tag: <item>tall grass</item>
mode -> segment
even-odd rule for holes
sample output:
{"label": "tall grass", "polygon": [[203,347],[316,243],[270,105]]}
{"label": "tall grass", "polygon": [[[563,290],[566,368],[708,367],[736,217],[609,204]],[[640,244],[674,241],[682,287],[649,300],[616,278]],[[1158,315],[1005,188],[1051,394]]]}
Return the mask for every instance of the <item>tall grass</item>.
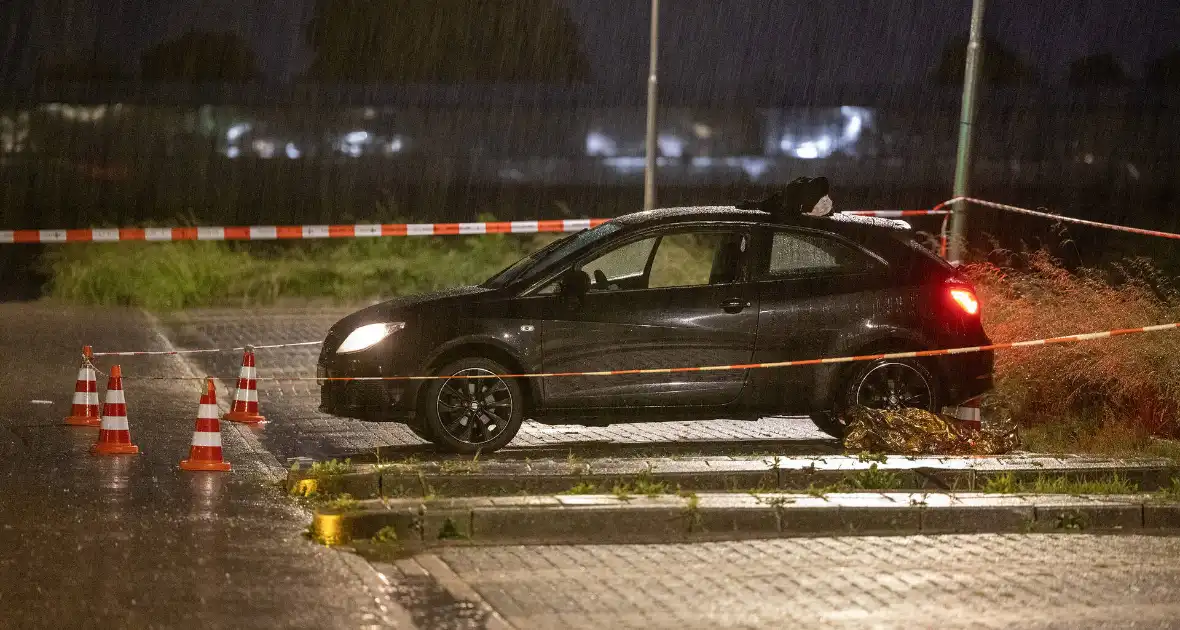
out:
{"label": "tall grass", "polygon": [[[996,399],[1025,426],[1040,427],[1039,433],[1062,442],[1061,430],[1070,430],[1079,439],[1101,434],[1127,434],[1138,438],[1150,435],[1173,437],[1180,436],[1180,333],[1164,332],[1073,344],[999,351],[996,356]],[[1171,281],[1143,258],[1112,265],[1108,270],[1068,270],[1043,250],[1019,254],[1008,253],[1003,261],[968,265],[965,270],[977,285],[984,309],[984,325],[996,342],[1045,338],[1082,332],[1093,332],[1180,321],[1180,300]]]}
{"label": "tall grass", "polygon": [[155,310],[171,310],[191,307],[272,303],[281,297],[326,298],[344,302],[376,297],[388,297],[480,282],[555,237],[493,235],[476,238],[454,237],[401,237],[273,244],[208,242],[159,244],[82,244],[65,246],[50,251],[45,262],[50,279],[46,294],[73,302],[100,305],[129,305]]}

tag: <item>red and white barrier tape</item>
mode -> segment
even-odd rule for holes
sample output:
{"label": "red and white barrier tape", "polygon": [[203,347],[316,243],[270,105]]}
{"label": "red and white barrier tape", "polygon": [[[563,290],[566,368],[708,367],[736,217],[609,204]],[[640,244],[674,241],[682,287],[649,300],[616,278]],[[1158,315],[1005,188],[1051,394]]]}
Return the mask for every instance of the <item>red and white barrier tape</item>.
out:
{"label": "red and white barrier tape", "polygon": [[[972,198],[961,198],[970,203],[986,207],[1059,221],[1143,235],[1154,236],[1172,239],[1180,239],[1180,234],[1154,230],[1149,230],[1068,217],[1009,205]],[[962,199],[956,199],[946,203],[953,203]]]}
{"label": "red and white barrier tape", "polygon": [[[92,228],[57,230],[0,230],[0,244],[34,244],[139,242],[302,240],[383,237],[558,233],[576,232],[600,225],[610,220],[599,218],[498,222],[330,225],[142,228]],[[856,210],[843,212],[852,215],[891,218],[948,214],[946,210],[936,208],[931,210]]]}
{"label": "red and white barrier tape", "polygon": [[96,228],[61,230],[30,230],[0,231],[0,244],[23,244],[144,241],[151,242],[200,241],[247,241],[422,236],[555,233],[576,232],[605,223],[608,219],[564,219],[531,221],[455,223],[274,226],[139,228]]}
{"label": "red and white barrier tape", "polygon": [[[1082,342],[1127,335],[1166,331],[1180,329],[1180,322],[1166,324],[1073,335],[1044,339],[948,349],[902,352],[777,362],[693,367],[658,368],[602,371],[535,373],[495,375],[491,374],[452,376],[441,375],[423,376],[353,377],[258,377],[256,381],[281,382],[304,381],[333,382],[362,381],[424,381],[458,379],[473,380],[497,378],[537,378],[598,377],[630,375],[668,374],[692,372],[766,369],[870,361],[888,359],[922,358],[974,353],[989,351]],[[123,380],[203,380],[208,377],[135,377],[125,376]]]}
{"label": "red and white barrier tape", "polygon": [[272,349],[323,345],[323,341],[315,341],[311,342],[246,346],[230,348],[176,350],[170,351],[136,351],[114,352],[92,352],[93,357],[124,357],[147,356],[170,356],[196,354],[206,354],[243,351],[249,348],[253,350]]}

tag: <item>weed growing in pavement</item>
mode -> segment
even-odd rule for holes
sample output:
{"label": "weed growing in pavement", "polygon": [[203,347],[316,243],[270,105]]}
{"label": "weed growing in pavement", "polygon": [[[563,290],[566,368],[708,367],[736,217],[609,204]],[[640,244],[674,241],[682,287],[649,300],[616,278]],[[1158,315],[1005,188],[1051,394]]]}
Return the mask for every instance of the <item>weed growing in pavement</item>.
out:
{"label": "weed growing in pavement", "polygon": [[572,450],[570,450],[567,459],[567,465],[571,473],[577,475],[590,473],[590,465],[582,458],[576,456]]}
{"label": "weed growing in pavement", "polygon": [[867,451],[862,451],[857,456],[859,462],[864,463],[872,462],[883,463],[887,463],[887,455],[883,454],[874,454]]}
{"label": "weed growing in pavement", "polygon": [[983,493],[1006,494],[1014,494],[1021,491],[1021,487],[1012,473],[1002,473],[1004,474],[993,475],[987,478],[982,488]]}
{"label": "weed growing in pavement", "polygon": [[338,477],[347,473],[351,468],[351,459],[345,459],[343,462],[333,459],[328,461],[314,462],[309,470],[310,474],[318,479],[326,479]]}
{"label": "weed growing in pavement", "polygon": [[795,499],[791,497],[778,494],[773,494],[769,495],[755,495],[756,503],[768,505],[777,510],[780,510],[787,505],[794,503]]}
{"label": "weed growing in pavement", "polygon": [[880,470],[877,463],[872,463],[869,469],[858,471],[847,476],[844,483],[852,489],[861,490],[881,490],[896,489],[902,486],[901,477],[896,473]]}
{"label": "weed growing in pavement", "polygon": [[1107,494],[1133,494],[1139,491],[1138,485],[1116,474],[1104,479],[1085,481],[1072,480],[1066,477],[1058,476],[1040,476],[1033,482],[1029,491],[1042,494],[1074,494],[1081,495],[1092,494],[1096,495]]}
{"label": "weed growing in pavement", "polygon": [[472,460],[445,460],[439,464],[439,470],[441,474],[450,475],[469,475],[478,473],[480,469],[480,465],[479,460],[480,454],[477,452]]}
{"label": "weed growing in pavement", "polygon": [[687,531],[691,533],[703,530],[703,518],[700,512],[699,505],[700,501],[698,496],[694,493],[689,493],[686,495],[682,493],[681,496],[687,497],[687,501],[684,510]]}
{"label": "weed growing in pavement", "polygon": [[630,494],[630,487],[626,484],[616,484],[612,490],[613,495],[620,501],[628,501],[632,498]]}
{"label": "weed growing in pavement", "polygon": [[560,494],[573,495],[591,495],[597,493],[597,487],[593,484],[586,482],[581,482]]}
{"label": "weed growing in pavement", "polygon": [[427,482],[424,474],[422,471],[418,471],[417,475],[420,487],[421,496],[426,500],[433,500],[436,496],[435,489]]}
{"label": "weed growing in pavement", "polygon": [[1019,482],[1011,472],[988,477],[982,489],[985,493],[1008,494],[1057,494],[1080,495],[1134,494],[1140,492],[1137,484],[1117,474],[1102,479],[1092,480],[1077,480],[1064,476],[1052,476],[1040,475],[1031,482]]}
{"label": "weed growing in pavement", "polygon": [[815,484],[811,484],[805,491],[810,496],[826,500],[828,494],[841,492],[844,488],[839,484],[833,484],[825,486],[816,486]]}
{"label": "weed growing in pavement", "polygon": [[1162,489],[1158,492],[1158,496],[1161,500],[1171,502],[1180,502],[1180,478],[1170,478],[1170,485]]}
{"label": "weed growing in pavement", "polygon": [[376,544],[400,544],[399,536],[398,536],[396,528],[392,526],[385,526],[376,533],[371,539],[372,542]]}
{"label": "weed growing in pavement", "polygon": [[642,476],[637,478],[631,487],[636,494],[647,496],[656,496],[669,493],[669,485],[667,482],[657,481]]}
{"label": "weed growing in pavement", "polygon": [[335,497],[322,503],[322,508],[333,511],[345,512],[359,508],[360,502],[350,495],[345,493]]}

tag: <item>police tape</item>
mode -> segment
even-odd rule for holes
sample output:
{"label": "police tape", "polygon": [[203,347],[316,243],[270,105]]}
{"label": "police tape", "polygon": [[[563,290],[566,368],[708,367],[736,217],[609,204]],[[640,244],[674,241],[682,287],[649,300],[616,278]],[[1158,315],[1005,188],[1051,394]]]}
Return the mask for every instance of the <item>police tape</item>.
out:
{"label": "police tape", "polygon": [[[562,233],[578,232],[606,223],[610,219],[595,218],[589,219],[532,220],[528,221],[400,224],[359,224],[274,226],[131,228],[89,228],[60,230],[48,229],[0,230],[0,244],[51,244],[74,243],[154,242],[213,241],[255,241],[430,236],[509,234]],[[937,208],[932,210],[856,210],[842,212],[853,215],[892,218],[949,214]]]}
{"label": "police tape", "polygon": [[[630,369],[624,370],[503,374],[481,374],[359,377],[297,376],[257,377],[255,381],[278,382],[316,381],[321,382],[394,381],[476,380],[511,378],[526,379],[671,374],[681,373],[783,368],[871,361],[947,356],[1001,350],[1083,342],[1128,335],[1158,332],[1180,329],[1180,322],[1042,339],[946,349],[900,352],[775,362],[687,367]],[[204,380],[209,377],[124,376],[124,380]],[[220,377],[225,381],[236,377]]]}
{"label": "police tape", "polygon": [[323,341],[262,345],[253,345],[228,348],[194,349],[189,349],[165,351],[131,351],[109,352],[92,352],[89,356],[98,357],[125,357],[148,356],[173,356],[197,354],[209,354],[252,350],[275,349],[323,345]]}
{"label": "police tape", "polygon": [[943,205],[948,205],[959,201],[963,201],[985,207],[1070,223],[1143,235],[1154,236],[1172,239],[1180,239],[1180,234],[1163,231],[1143,229],[1075,218],[1004,204],[967,197],[950,200]]}
{"label": "police tape", "polygon": [[327,225],[211,227],[135,228],[93,228],[58,230],[16,230],[0,231],[0,244],[43,244],[76,243],[211,241],[255,241],[386,237],[558,233],[578,232],[605,223],[608,219],[562,219],[500,222]]}

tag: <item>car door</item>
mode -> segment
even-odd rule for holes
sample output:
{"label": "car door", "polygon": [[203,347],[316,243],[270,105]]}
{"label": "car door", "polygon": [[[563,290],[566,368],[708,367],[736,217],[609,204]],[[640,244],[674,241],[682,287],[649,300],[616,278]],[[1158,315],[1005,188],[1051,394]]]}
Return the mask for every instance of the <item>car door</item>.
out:
{"label": "car door", "polygon": [[[757,237],[758,262],[754,266],[756,292],[759,306],[759,331],[754,361],[760,363],[822,358],[842,349],[841,336],[873,325],[873,317],[882,305],[882,289],[888,285],[887,266],[883,260],[853,243],[827,233],[799,228],[765,228]],[[751,378],[752,395],[766,408],[784,412],[806,412],[818,393],[817,384],[841,366],[819,365],[757,370]]]}
{"label": "car door", "polygon": [[[542,325],[542,349],[545,372],[605,371],[747,363],[752,358],[758,315],[756,300],[746,276],[750,234],[745,227],[674,227],[634,236],[590,256],[573,266],[586,272],[593,280],[588,294],[575,303],[556,300]],[[543,383],[545,406],[552,409],[589,408],[720,406],[734,401],[741,393],[747,377],[746,370],[549,378]]]}

